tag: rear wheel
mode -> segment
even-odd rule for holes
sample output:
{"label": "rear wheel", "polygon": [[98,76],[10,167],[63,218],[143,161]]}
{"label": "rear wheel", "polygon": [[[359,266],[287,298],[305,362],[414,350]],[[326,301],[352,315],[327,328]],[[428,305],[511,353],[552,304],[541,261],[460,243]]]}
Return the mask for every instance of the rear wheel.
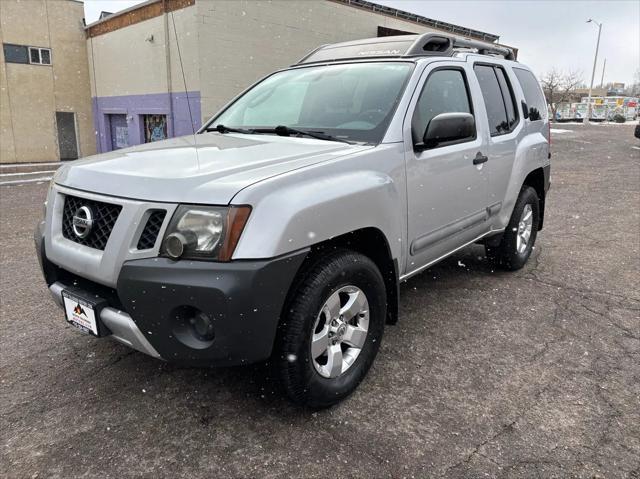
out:
{"label": "rear wheel", "polygon": [[506,270],[518,270],[524,266],[531,254],[537,235],[539,220],[539,199],[535,189],[525,185],[521,191],[513,211],[508,225],[499,244],[495,247],[489,244],[485,246],[488,258],[495,264]]}
{"label": "rear wheel", "polygon": [[376,265],[367,257],[358,253],[344,250],[335,252],[318,260],[307,269],[296,286],[279,329],[276,364],[286,394],[296,403],[316,408],[329,407],[352,393],[364,377],[376,356],[383,333],[386,310],[386,294],[383,279]]}

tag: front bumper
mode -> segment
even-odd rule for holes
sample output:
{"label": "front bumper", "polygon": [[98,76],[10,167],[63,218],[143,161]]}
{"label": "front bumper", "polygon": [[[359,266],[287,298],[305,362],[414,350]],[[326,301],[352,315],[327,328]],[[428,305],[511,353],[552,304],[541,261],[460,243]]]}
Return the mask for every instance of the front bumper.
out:
{"label": "front bumper", "polygon": [[[42,239],[43,225],[38,225],[35,236],[36,247],[44,275],[55,300],[61,305],[61,290],[72,286],[104,298],[109,306],[101,310],[100,319],[113,338],[129,346],[152,356],[193,366],[220,366],[246,364],[266,359],[271,355],[282,308],[293,279],[307,254],[306,250],[274,259],[233,261],[228,263],[216,263],[200,261],[174,261],[163,258],[150,258],[127,261],[122,265],[115,289],[99,284],[69,272],[48,260]],[[190,325],[191,315],[203,313],[210,318],[213,326],[213,339],[203,340]]]}

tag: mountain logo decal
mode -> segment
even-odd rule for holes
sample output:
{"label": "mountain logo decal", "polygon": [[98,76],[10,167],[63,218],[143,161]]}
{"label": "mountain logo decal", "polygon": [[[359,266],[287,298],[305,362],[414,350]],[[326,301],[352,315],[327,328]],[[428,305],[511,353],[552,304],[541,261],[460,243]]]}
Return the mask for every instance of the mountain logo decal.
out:
{"label": "mountain logo decal", "polygon": [[87,316],[87,315],[84,310],[81,306],[80,304],[77,304],[74,309],[74,313],[78,315],[84,315],[86,318]]}

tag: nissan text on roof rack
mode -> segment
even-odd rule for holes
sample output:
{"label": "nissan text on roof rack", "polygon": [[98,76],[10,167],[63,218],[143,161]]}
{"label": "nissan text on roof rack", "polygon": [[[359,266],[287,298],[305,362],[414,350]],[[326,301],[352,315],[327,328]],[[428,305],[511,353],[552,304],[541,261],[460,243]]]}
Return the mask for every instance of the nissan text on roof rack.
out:
{"label": "nissan text on roof rack", "polygon": [[35,232],[36,248],[48,287],[70,323],[93,336],[110,337],[156,358],[199,366],[237,365],[267,360],[277,371],[284,390],[294,402],[318,408],[329,406],[347,397],[365,376],[378,352],[385,326],[398,321],[399,283],[468,245],[484,243],[488,259],[505,270],[517,270],[526,264],[543,223],[550,168],[549,125],[543,92],[529,69],[517,62],[513,51],[503,46],[439,34],[427,34],[355,41],[320,47],[293,66],[271,74],[231,101],[195,134],[107,153],[60,167],[50,186],[43,219]]}

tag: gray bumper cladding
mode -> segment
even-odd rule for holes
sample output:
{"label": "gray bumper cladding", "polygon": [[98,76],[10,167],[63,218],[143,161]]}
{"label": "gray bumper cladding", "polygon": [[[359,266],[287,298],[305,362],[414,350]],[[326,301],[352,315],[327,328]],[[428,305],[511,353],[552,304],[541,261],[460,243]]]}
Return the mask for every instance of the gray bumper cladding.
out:
{"label": "gray bumper cladding", "polygon": [[[271,354],[283,305],[292,282],[307,252],[303,251],[273,259],[216,263],[201,261],[174,261],[164,258],[146,259],[126,262],[122,267],[117,286],[117,292],[123,306],[145,338],[163,359],[195,366],[215,366],[245,364],[267,359]],[[197,326],[203,319],[208,325],[203,336]]]}

